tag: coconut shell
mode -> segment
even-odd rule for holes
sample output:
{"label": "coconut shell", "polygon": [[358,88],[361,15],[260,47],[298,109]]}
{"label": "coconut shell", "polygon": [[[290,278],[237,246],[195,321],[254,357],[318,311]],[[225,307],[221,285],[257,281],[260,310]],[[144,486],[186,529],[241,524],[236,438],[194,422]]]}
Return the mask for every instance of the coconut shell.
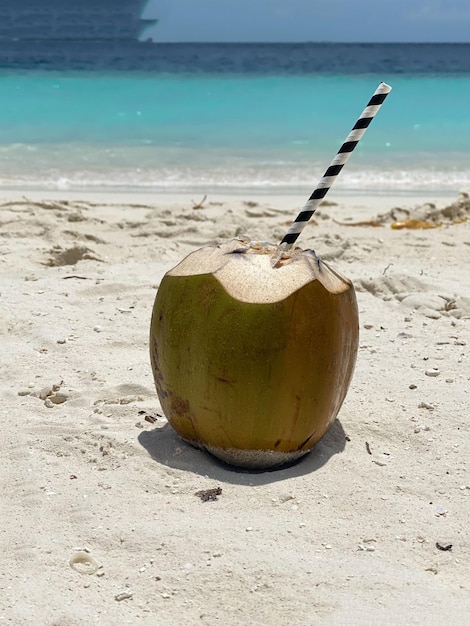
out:
{"label": "coconut shell", "polygon": [[313,251],[295,251],[291,258],[281,261],[275,269],[271,265],[273,247],[255,248],[236,240],[223,245],[203,248],[191,254],[164,276],[157,293],[152,314],[150,338],[150,355],[157,391],[163,411],[170,423],[183,439],[196,446],[207,450],[225,462],[247,468],[264,469],[292,461],[307,453],[324,434],[335,419],[346,395],[353,374],[358,344],[358,314],[354,288],[350,282],[316,257]]}

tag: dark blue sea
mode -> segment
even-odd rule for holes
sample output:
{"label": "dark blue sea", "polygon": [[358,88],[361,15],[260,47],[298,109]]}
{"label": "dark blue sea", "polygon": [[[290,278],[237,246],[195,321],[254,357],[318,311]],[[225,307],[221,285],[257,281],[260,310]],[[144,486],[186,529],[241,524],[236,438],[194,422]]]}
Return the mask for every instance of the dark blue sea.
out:
{"label": "dark blue sea", "polygon": [[253,192],[308,193],[321,176],[380,81],[385,81],[394,88],[335,184],[337,191],[383,193],[412,192],[451,192],[470,187],[470,44],[159,44],[126,40],[4,40],[0,40],[0,184],[3,189],[134,189],[200,192],[246,190]]}

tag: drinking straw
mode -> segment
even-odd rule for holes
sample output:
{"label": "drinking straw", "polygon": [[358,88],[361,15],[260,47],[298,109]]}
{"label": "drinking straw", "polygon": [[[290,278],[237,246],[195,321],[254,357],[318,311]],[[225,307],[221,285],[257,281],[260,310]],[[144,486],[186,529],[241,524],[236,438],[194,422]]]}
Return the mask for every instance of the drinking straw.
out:
{"label": "drinking straw", "polygon": [[272,259],[274,267],[282,257],[293,245],[334,182],[375,116],[392,88],[385,83],[381,82],[358,119],[315,189],[279,244],[277,252]]}

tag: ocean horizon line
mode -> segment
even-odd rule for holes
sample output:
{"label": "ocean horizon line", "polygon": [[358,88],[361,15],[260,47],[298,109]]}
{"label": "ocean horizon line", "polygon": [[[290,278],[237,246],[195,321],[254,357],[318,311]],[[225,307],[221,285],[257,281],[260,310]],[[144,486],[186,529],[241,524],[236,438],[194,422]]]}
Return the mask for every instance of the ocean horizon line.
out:
{"label": "ocean horizon line", "polygon": [[307,46],[311,45],[352,46],[470,46],[470,42],[466,41],[413,41],[409,40],[401,41],[381,41],[317,40],[287,41],[266,40],[258,41],[252,40],[216,41],[191,40],[179,41],[172,41],[156,40],[151,38],[139,39],[128,37],[75,37],[71,36],[41,37],[10,37],[0,36],[0,42],[19,42],[23,41],[46,42],[107,42],[111,41],[115,42],[132,43],[147,45],[184,46],[216,46],[220,47],[269,45],[284,46]]}
{"label": "ocean horizon line", "polygon": [[153,40],[147,39],[138,41],[141,43],[145,43],[171,45],[212,45],[221,46],[244,45],[284,45],[288,46],[299,45],[358,45],[391,46],[405,45],[416,46],[433,46],[437,45],[450,46],[470,46],[470,42],[458,41],[367,41],[341,41],[327,40],[313,41],[309,40],[297,41],[276,41],[272,40],[260,41],[252,41],[254,40],[242,41],[169,41]]}

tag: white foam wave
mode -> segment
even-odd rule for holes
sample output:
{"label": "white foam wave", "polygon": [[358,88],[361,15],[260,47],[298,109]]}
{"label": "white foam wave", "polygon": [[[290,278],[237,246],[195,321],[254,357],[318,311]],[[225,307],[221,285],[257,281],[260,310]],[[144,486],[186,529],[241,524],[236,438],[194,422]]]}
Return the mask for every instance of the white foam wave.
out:
{"label": "white foam wave", "polygon": [[[0,187],[13,188],[57,189],[61,190],[100,189],[112,190],[127,189],[162,189],[166,191],[226,189],[283,190],[294,192],[313,188],[322,175],[315,176],[298,170],[270,171],[259,170],[255,171],[226,170],[222,169],[203,171],[189,168],[179,169],[166,168],[162,170],[137,170],[100,172],[92,171],[52,172],[7,175],[0,178]],[[406,169],[408,170],[387,170],[343,173],[335,183],[334,189],[358,192],[365,191],[458,191],[470,187],[470,171],[462,170],[444,172]]]}

